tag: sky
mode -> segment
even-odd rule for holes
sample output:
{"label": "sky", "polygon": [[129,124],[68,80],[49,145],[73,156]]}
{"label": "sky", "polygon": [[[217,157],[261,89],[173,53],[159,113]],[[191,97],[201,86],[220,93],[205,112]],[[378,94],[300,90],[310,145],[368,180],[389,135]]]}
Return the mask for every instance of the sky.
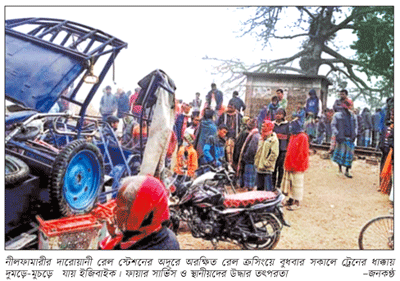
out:
{"label": "sky", "polygon": [[[220,63],[210,60],[203,60],[204,57],[223,59],[239,59],[248,64],[258,63],[262,59],[270,60],[289,56],[296,53],[299,47],[299,41],[292,40],[273,45],[273,50],[268,48],[262,49],[261,42],[257,41],[255,37],[250,35],[240,36],[241,21],[248,19],[252,12],[248,9],[239,9],[234,7],[210,6],[205,7],[171,6],[123,6],[89,7],[65,6],[61,7],[51,6],[40,7],[6,6],[5,11],[5,19],[9,19],[29,17],[40,17],[66,19],[102,30],[128,43],[128,48],[121,51],[115,62],[115,74],[111,68],[92,102],[97,108],[101,97],[101,90],[107,85],[111,85],[114,93],[119,86],[126,91],[135,89],[139,80],[155,69],[162,69],[173,79],[177,87],[176,97],[186,102],[193,101],[196,92],[200,92],[202,100],[210,89],[210,85],[214,82],[225,94],[225,104],[230,99],[232,90],[226,91],[227,87],[222,87],[223,77],[215,73],[215,66]],[[341,39],[339,44],[348,44],[351,38],[347,35]],[[244,88],[238,90],[240,95],[244,100]]]}
{"label": "sky", "polygon": [[[177,87],[176,97],[188,102],[193,100],[196,92],[200,92],[203,98],[210,89],[210,84],[214,82],[219,86],[222,81],[220,75],[213,75],[215,62],[202,59],[205,57],[227,59],[239,58],[250,63],[264,53],[254,37],[238,38],[240,26],[239,18],[244,12],[234,8],[217,7],[90,7],[7,7],[5,15],[6,19],[29,17],[42,17],[66,19],[97,28],[118,38],[128,43],[128,48],[121,51],[115,62],[115,82],[111,68],[100,88],[110,85],[115,89],[120,86],[126,91],[135,89],[139,80],[155,69],[162,69],[173,79]],[[100,99],[98,92],[93,103]]]}
{"label": "sky", "polygon": [[[237,38],[236,32],[240,27],[240,12],[232,9],[209,7],[197,8],[170,7],[166,8],[146,7],[107,7],[101,8],[69,7],[8,7],[4,9],[6,19],[29,17],[46,17],[72,20],[101,30],[111,34],[128,43],[128,48],[121,51],[116,62],[116,86],[112,80],[112,73],[110,72],[103,83],[101,88],[108,84],[117,87],[122,87],[126,90],[132,90],[137,86],[137,82],[154,69],[163,69],[175,82],[177,86],[177,97],[189,101],[194,98],[195,92],[200,92],[204,96],[209,89],[212,82],[221,83],[220,78],[213,74],[212,62],[203,60],[204,56],[226,59],[237,58],[250,62],[258,61],[260,57],[272,59],[277,58],[284,54],[292,54],[296,47],[291,44],[282,44],[272,52],[261,49],[258,42],[252,37]],[[327,258],[335,257],[341,259],[351,252],[345,251],[325,251],[321,252],[309,251],[274,251],[273,258],[287,258],[288,254],[293,257],[312,257],[319,256]],[[293,278],[303,277],[309,280],[321,280],[320,276],[326,276],[326,269],[320,268],[313,268],[312,274],[305,274],[304,270],[297,270]],[[348,279],[360,279],[360,271],[355,269],[351,271],[339,267],[339,272]],[[32,2],[7,0],[3,4],[16,5],[21,4],[32,5]],[[68,251],[62,254],[69,258],[77,258],[77,252]],[[122,1],[92,1],[98,4],[116,4]],[[201,5],[216,5],[222,1],[203,1]],[[362,4],[367,5],[388,4],[381,2],[363,1]],[[391,253],[382,253],[381,257],[395,258],[395,251]],[[56,252],[46,252],[46,256],[55,258],[60,254]],[[195,251],[191,253],[184,254],[198,258],[202,252]],[[83,4],[83,1],[70,0],[67,5]],[[242,252],[239,254],[248,257],[257,255],[252,252]],[[361,3],[334,3],[342,6]],[[101,93],[97,93],[94,103],[98,103]],[[232,0],[225,4],[233,5],[239,2]],[[44,4],[44,1],[34,1],[35,5]],[[269,3],[265,1],[258,1],[261,6]],[[373,259],[372,253],[367,253],[366,257]],[[161,251],[160,256],[172,254]],[[117,253],[106,253],[115,258]],[[142,257],[148,257],[147,253],[141,252]],[[46,4],[54,5],[55,2],[46,1]],[[225,254],[218,250],[217,256]],[[37,253],[32,253],[33,258],[37,258]],[[321,5],[320,1],[316,2],[312,5]],[[155,1],[146,1],[147,5]],[[9,253],[3,252],[5,258]],[[279,2],[281,6],[287,4]],[[245,3],[250,6],[250,1]],[[101,253],[96,253],[97,258]],[[174,252],[172,256],[178,255]]]}

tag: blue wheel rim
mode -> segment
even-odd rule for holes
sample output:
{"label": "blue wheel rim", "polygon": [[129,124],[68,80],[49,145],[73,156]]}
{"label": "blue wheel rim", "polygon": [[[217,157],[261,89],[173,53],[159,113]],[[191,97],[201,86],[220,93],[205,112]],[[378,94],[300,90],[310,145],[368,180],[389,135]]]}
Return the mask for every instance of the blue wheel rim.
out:
{"label": "blue wheel rim", "polygon": [[67,204],[72,210],[81,211],[87,209],[94,201],[96,199],[100,183],[100,163],[97,158],[95,153],[89,150],[81,150],[72,158],[67,167],[64,177],[63,194]]}

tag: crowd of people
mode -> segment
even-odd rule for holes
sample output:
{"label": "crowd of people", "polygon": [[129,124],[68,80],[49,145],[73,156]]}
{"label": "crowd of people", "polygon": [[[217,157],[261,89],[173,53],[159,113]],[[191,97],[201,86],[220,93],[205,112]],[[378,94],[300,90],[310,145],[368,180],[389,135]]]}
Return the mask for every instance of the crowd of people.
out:
{"label": "crowd of people", "polygon": [[[262,108],[257,116],[245,116],[246,105],[237,91],[233,92],[232,97],[224,107],[224,94],[212,83],[203,103],[198,92],[190,103],[176,100],[176,114],[174,130],[171,137],[167,162],[170,167],[180,178],[196,176],[198,168],[206,164],[217,166],[227,163],[236,171],[235,185],[246,190],[262,190],[273,191],[278,188],[287,193],[302,186],[302,177],[308,166],[309,143],[330,144],[331,159],[338,165],[338,173],[350,178],[355,146],[379,148],[383,151],[382,168],[391,147],[393,150],[393,130],[389,129],[393,121],[393,100],[389,98],[384,108],[377,108],[373,116],[368,108],[361,110],[355,108],[346,89],[341,90],[332,107],[323,109],[315,89],[310,89],[308,97],[305,101],[298,101],[289,119],[287,115],[288,100],[284,96],[284,91],[280,88],[267,104]],[[142,107],[135,103],[141,88],[136,88],[134,93],[125,93],[122,89],[118,89],[115,95],[111,93],[111,87],[107,85],[100,103],[100,112],[104,121],[108,121],[115,129],[117,121],[122,120],[124,131],[121,141],[127,148],[136,146],[140,137],[139,126],[132,117],[141,113]],[[146,122],[143,122],[142,139],[147,138]],[[302,196],[296,194],[295,205],[299,206]],[[174,150],[176,150],[176,160],[170,161]],[[292,200],[287,200],[288,207],[295,208],[291,204]]]}
{"label": "crowd of people", "polygon": [[[175,108],[176,112],[175,124],[166,158],[172,158],[172,153],[176,151],[175,161],[165,161],[179,178],[195,178],[203,165],[223,166],[228,165],[236,172],[235,184],[244,191],[261,190],[275,192],[278,188],[287,196],[284,204],[288,210],[294,211],[300,208],[304,190],[304,174],[309,166],[309,143],[329,143],[331,159],[338,165],[338,173],[352,179],[351,171],[355,146],[380,148],[383,153],[381,167],[387,166],[388,160],[392,163],[394,139],[393,130],[394,111],[392,98],[388,99],[384,108],[378,109],[372,116],[368,108],[364,108],[361,112],[355,107],[345,88],[339,92],[339,97],[334,103],[332,108],[323,108],[315,90],[311,89],[306,100],[298,101],[289,119],[287,115],[288,102],[282,89],[278,89],[270,101],[262,108],[257,116],[245,116],[246,105],[235,90],[225,108],[222,93],[213,82],[204,102],[200,99],[200,93],[196,93],[193,101],[187,102],[176,100]],[[137,229],[145,238],[148,229],[157,234],[160,244],[165,243],[172,249],[179,249],[175,236],[162,226],[166,211],[165,194],[161,194],[162,184],[153,177],[141,178],[137,176],[125,180],[117,198],[119,211],[118,227],[126,232],[123,236],[114,235],[101,247],[105,249],[130,249],[143,247],[138,242]],[[106,87],[100,103],[100,111],[105,122],[113,120],[112,127],[116,129],[117,120],[122,119],[130,140],[134,145],[138,140],[138,126],[132,117],[141,113],[142,107],[134,103],[141,88],[135,89],[134,93],[124,93],[120,88],[114,96],[110,87]],[[158,212],[153,221],[141,228],[137,226],[147,218],[134,219],[130,217],[134,209],[140,213],[147,208],[146,203],[128,202],[130,207],[126,209],[127,201],[132,199],[128,191],[145,196],[145,189],[155,185],[160,192],[157,196],[163,197],[163,207],[149,211]],[[147,138],[146,128],[142,128],[142,138]],[[130,231],[137,231],[131,236],[124,235]],[[120,139],[126,145],[130,143],[125,140]],[[388,188],[382,192],[388,193]],[[153,248],[158,249],[156,244]]]}

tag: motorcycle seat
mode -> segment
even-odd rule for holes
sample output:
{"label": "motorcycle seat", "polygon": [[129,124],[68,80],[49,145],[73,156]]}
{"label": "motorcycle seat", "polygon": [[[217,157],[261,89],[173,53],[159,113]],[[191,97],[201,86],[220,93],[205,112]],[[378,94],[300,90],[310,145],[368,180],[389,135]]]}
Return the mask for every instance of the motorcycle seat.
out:
{"label": "motorcycle seat", "polygon": [[270,191],[251,191],[249,192],[239,193],[233,194],[229,194],[225,195],[224,202],[224,206],[229,208],[242,207],[247,207],[256,204],[276,199],[277,195],[274,192]]}

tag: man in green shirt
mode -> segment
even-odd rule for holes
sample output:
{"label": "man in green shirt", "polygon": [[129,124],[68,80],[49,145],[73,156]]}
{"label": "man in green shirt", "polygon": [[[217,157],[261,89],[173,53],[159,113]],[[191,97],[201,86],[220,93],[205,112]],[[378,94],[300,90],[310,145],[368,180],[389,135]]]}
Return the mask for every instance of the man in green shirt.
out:
{"label": "man in green shirt", "polygon": [[278,89],[276,92],[276,94],[278,98],[279,102],[279,107],[277,108],[281,108],[285,110],[286,110],[287,104],[287,100],[288,99],[284,98],[284,93],[282,89]]}

